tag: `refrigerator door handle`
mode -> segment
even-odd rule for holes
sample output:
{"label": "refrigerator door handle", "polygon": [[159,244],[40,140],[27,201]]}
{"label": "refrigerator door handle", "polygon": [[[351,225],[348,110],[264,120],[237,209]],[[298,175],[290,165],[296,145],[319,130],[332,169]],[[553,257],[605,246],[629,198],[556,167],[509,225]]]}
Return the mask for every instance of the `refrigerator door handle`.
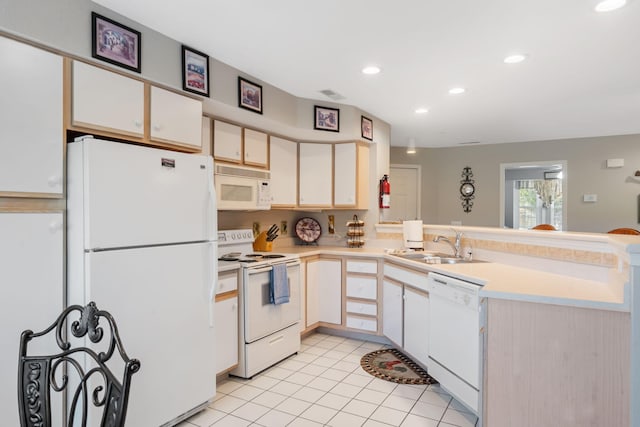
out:
{"label": "refrigerator door handle", "polygon": [[217,239],[217,218],[216,195],[214,181],[213,171],[208,170],[209,174],[207,182],[208,184],[208,194],[209,198],[207,219],[206,220],[207,228],[206,232],[209,240],[213,240]]}
{"label": "refrigerator door handle", "polygon": [[218,267],[217,262],[217,241],[212,241],[208,243],[209,249],[208,254],[211,261],[210,268],[207,269],[207,283],[209,284],[208,295],[209,327],[213,329],[215,321],[215,315],[214,311],[217,286]]}

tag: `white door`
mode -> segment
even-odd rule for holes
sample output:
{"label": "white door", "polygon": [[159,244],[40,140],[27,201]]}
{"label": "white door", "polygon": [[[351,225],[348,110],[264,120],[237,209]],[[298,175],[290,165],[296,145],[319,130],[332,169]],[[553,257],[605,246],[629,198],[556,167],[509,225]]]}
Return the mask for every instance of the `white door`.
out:
{"label": "white door", "polygon": [[404,332],[404,349],[418,362],[425,366],[427,365],[429,344],[428,324],[429,320],[429,299],[426,293],[405,286],[404,295],[404,323],[405,327]]}
{"label": "white door", "polygon": [[278,205],[294,207],[296,205],[297,191],[297,143],[276,137],[271,136],[269,145],[270,153],[271,190],[272,194],[272,206]]}
{"label": "white door", "polygon": [[403,343],[403,319],[402,315],[403,303],[403,285],[385,280],[383,282],[383,334],[398,346],[402,347]]}
{"label": "white door", "polygon": [[123,247],[180,242],[202,241],[214,236],[216,232],[212,164],[211,157],[136,146],[122,143],[89,139],[79,143],[71,143],[68,147],[68,200],[70,240],[85,229],[85,249]]}
{"label": "white door", "polygon": [[390,165],[390,172],[391,196],[390,208],[385,213],[385,218],[389,220],[412,220],[421,218],[420,205],[420,166],[416,165]]}
{"label": "white door", "polygon": [[[216,385],[214,314],[214,297],[211,280],[214,274],[211,270],[212,244],[200,243],[185,245],[165,246],[96,252],[85,254],[85,302],[95,301],[98,308],[109,311],[116,320],[124,347],[129,356],[140,360],[141,368],[133,377],[126,424],[138,427],[157,427],[214,397]],[[72,282],[70,286],[81,287],[82,283]]]}
{"label": "white door", "polygon": [[73,61],[72,117],[73,125],[82,126],[120,133],[137,137],[142,137],[144,133],[144,82],[77,61]]}
{"label": "white door", "polygon": [[151,120],[151,127],[150,129],[151,139],[166,142],[189,146],[199,151],[202,149],[202,102],[198,100],[159,88],[151,86],[151,104],[150,108]]}
{"label": "white door", "polygon": [[63,124],[62,57],[6,38],[0,37],[0,108],[1,113],[0,120],[0,193],[6,192],[62,194],[63,184]]}
{"label": "white door", "polygon": [[[2,345],[0,352],[0,402],[0,424],[7,426],[19,426],[16,382],[18,366],[18,355],[20,334],[25,330],[41,331],[48,327],[62,311],[64,286],[63,277],[63,217],[61,213],[0,213],[0,261],[2,280],[0,287],[0,341]],[[51,343],[48,348],[37,347],[38,341],[34,340],[35,345],[29,348],[51,354],[59,352],[59,348]],[[56,421],[53,425],[61,425],[61,400],[53,408]]]}

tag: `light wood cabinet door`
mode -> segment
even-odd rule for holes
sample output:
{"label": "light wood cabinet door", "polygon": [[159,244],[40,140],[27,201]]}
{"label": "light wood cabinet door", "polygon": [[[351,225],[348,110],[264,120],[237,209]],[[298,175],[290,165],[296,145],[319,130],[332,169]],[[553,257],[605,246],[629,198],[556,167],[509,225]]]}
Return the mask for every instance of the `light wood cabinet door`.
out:
{"label": "light wood cabinet door", "polygon": [[74,61],[72,73],[73,86],[72,91],[72,126],[86,127],[105,132],[111,132],[140,138],[144,137],[144,83],[140,81],[81,62]]}
{"label": "light wood cabinet door", "polygon": [[63,188],[63,149],[63,66],[61,57],[16,41],[0,37],[0,109],[2,113],[0,117],[0,195],[14,195],[8,193],[35,193],[48,197],[54,195],[62,196]]}
{"label": "light wood cabinet door", "polygon": [[270,155],[271,188],[272,196],[272,207],[276,206],[287,207],[295,207],[297,200],[297,143],[276,137],[271,137],[269,145]]}
{"label": "light wood cabinet door", "polygon": [[332,192],[333,188],[332,179],[333,175],[332,170],[332,144],[310,143],[299,143],[299,206],[304,207],[332,207]]}
{"label": "light wood cabinet door", "polygon": [[342,324],[342,264],[341,260],[331,260],[321,259],[307,262],[307,327],[319,321],[338,325]]}
{"label": "light wood cabinet door", "polygon": [[413,289],[405,285],[404,294],[404,349],[419,362],[426,366],[428,358],[428,349],[429,339],[428,332],[429,310],[429,299],[427,294],[421,291]]}
{"label": "light wood cabinet door", "polygon": [[386,280],[383,280],[383,300],[382,304],[383,314],[383,334],[398,346],[402,347],[403,343],[403,285]]}
{"label": "light wood cabinet door", "polygon": [[202,146],[202,102],[198,100],[156,87],[151,86],[150,113],[150,135],[152,140],[173,144],[183,145],[201,152]]}
{"label": "light wood cabinet door", "polygon": [[238,350],[239,346],[238,339],[238,297],[236,296],[215,303],[216,345],[215,349],[216,353],[216,373],[228,370],[238,364]]}
{"label": "light wood cabinet door", "polygon": [[213,151],[214,159],[228,162],[241,163],[242,159],[242,128],[232,124],[215,120],[213,124]]}
{"label": "light wood cabinet door", "polygon": [[243,163],[249,166],[252,166],[266,168],[268,165],[268,135],[265,133],[245,128],[243,134]]}

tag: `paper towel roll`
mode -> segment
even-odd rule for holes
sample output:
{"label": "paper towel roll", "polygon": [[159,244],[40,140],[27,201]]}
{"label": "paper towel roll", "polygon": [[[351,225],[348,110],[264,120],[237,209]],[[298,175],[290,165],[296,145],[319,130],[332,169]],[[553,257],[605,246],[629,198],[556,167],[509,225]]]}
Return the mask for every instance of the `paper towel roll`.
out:
{"label": "paper towel roll", "polygon": [[420,249],[424,249],[423,236],[423,224],[422,220],[413,220],[409,221],[403,221],[403,232],[404,246],[405,248]]}

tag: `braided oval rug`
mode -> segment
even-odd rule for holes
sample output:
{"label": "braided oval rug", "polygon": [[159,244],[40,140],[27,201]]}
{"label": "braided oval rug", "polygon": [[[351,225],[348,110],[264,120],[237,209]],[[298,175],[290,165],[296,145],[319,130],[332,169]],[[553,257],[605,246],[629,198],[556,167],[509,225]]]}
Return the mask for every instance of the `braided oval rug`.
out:
{"label": "braided oval rug", "polygon": [[362,357],[360,363],[363,370],[376,377],[389,381],[402,384],[413,384],[417,385],[438,384],[436,380],[427,374],[427,372],[400,351],[393,348],[378,350],[366,354]]}

